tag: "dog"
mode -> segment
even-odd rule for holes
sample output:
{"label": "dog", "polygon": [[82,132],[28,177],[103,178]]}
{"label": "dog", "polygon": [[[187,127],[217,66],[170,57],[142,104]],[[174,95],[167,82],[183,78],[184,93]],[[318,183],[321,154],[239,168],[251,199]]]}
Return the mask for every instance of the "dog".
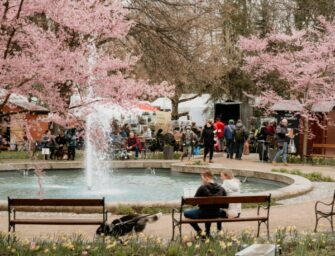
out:
{"label": "dog", "polygon": [[123,216],[121,218],[113,220],[111,224],[109,225],[103,225],[105,224],[100,225],[96,232],[97,236],[103,234],[107,236],[112,236],[117,238],[128,234],[134,232],[138,233],[143,231],[145,228],[147,223],[152,223],[157,221],[162,215],[162,213],[158,213],[156,214],[143,215],[137,214],[131,214]]}

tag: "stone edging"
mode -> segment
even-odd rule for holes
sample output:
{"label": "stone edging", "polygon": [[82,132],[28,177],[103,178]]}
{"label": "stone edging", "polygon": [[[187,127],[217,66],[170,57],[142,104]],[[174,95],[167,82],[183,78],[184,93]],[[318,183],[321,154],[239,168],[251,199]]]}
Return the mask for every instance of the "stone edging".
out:
{"label": "stone edging", "polygon": [[[243,169],[234,169],[230,168],[236,176],[252,177],[281,182],[288,184],[288,186],[279,189],[260,192],[256,194],[267,194],[271,193],[273,199],[277,200],[289,198],[304,194],[312,190],[313,186],[312,182],[307,179],[300,176],[255,170]],[[122,169],[123,168],[171,168],[171,171],[177,172],[194,173],[200,173],[204,170],[210,170],[217,175],[221,170],[228,169],[216,164],[204,166],[192,165],[186,165],[186,164],[171,160],[153,160],[149,161],[137,160],[138,161],[129,160],[127,161],[117,161],[113,162],[113,167]],[[80,161],[67,161],[69,162],[52,161],[44,162],[42,161],[37,163],[45,169],[82,169],[84,163]],[[138,205],[150,207],[151,206],[169,206],[173,207],[181,205],[179,200],[174,200],[172,201],[146,201],[134,203],[124,203],[125,205],[134,206]],[[35,163],[0,163],[0,171],[8,171],[29,169],[34,167]],[[0,200],[0,211],[7,210],[7,200]],[[107,207],[110,211],[119,204],[115,203],[107,202]],[[65,208],[67,209],[57,209],[63,211],[82,211],[86,209]]]}

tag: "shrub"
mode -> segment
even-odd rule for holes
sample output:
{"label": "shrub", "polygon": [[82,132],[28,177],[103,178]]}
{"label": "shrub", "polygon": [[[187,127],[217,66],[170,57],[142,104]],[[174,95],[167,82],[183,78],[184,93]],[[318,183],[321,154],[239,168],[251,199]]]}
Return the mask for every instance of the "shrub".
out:
{"label": "shrub", "polygon": [[284,168],[279,168],[281,169],[273,169],[270,171],[275,172],[285,173],[289,174],[301,176],[310,180],[310,181],[317,182],[335,182],[332,178],[328,176],[324,176],[320,173],[318,172],[304,173],[302,172],[298,169],[289,170]]}

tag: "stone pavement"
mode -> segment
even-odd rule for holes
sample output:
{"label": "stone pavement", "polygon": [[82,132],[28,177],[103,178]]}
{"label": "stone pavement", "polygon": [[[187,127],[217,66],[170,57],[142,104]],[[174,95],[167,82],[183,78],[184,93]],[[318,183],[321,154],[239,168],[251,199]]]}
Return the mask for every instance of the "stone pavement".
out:
{"label": "stone pavement", "polygon": [[[294,204],[284,205],[277,205],[272,207],[270,213],[270,228],[272,234],[278,226],[295,226],[301,231],[312,232],[315,224],[314,205],[316,200],[330,201],[332,195],[327,193],[316,199],[308,200]],[[335,167],[331,166],[315,166],[299,164],[291,164],[288,166],[279,165],[275,167],[268,163],[260,163],[256,155],[244,156],[241,161],[233,159],[227,159],[219,154],[216,154],[214,161],[210,166],[224,166],[225,168],[258,170],[269,171],[274,168],[298,169],[304,172],[320,172],[325,176],[329,176],[335,179]],[[31,226],[18,226],[17,229],[19,235],[25,238],[30,238],[47,234],[60,233],[64,232],[68,234],[74,233],[78,231],[86,234],[90,238],[93,236],[97,227],[91,226],[41,226],[37,225]],[[169,239],[172,231],[171,214],[164,214],[158,222],[154,223],[148,224],[145,233],[149,235],[153,235]],[[232,223],[224,224],[224,228],[232,232],[239,232],[248,227],[255,231],[257,224],[253,222],[247,223]],[[0,231],[6,231],[8,218],[6,212],[0,212]],[[254,215],[257,209],[246,209],[242,211],[242,216]],[[330,230],[330,224],[324,221],[320,221],[321,226],[320,230]],[[183,234],[190,234],[192,229],[186,225],[183,229]],[[264,238],[265,229],[263,225],[262,229]],[[109,219],[113,219],[117,216],[110,216]],[[41,213],[42,217],[49,213]],[[68,217],[71,214],[61,214]]]}

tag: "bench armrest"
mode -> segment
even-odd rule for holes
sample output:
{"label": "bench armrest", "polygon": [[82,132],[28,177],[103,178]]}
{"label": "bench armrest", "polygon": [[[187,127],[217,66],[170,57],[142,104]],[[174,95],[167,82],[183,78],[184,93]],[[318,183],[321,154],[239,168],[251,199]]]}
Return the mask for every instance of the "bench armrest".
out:
{"label": "bench armrest", "polygon": [[321,201],[317,201],[315,204],[315,210],[316,212],[319,204],[320,204],[328,206],[330,206],[334,204],[334,199],[332,202],[328,203],[323,202]]}
{"label": "bench armrest", "polygon": [[269,206],[257,205],[257,215],[259,215],[260,211],[261,208],[268,211],[269,210]]}
{"label": "bench armrest", "polygon": [[180,213],[180,209],[176,208],[173,208],[172,211],[172,217],[174,217],[175,213]]}

